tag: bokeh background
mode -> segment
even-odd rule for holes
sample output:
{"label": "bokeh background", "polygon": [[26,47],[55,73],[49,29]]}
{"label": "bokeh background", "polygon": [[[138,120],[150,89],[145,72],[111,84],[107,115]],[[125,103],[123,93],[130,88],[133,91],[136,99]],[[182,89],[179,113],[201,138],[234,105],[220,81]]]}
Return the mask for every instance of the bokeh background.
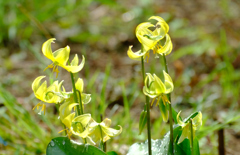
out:
{"label": "bokeh background", "polygon": [[[216,0],[206,1],[198,0],[192,1],[186,0],[170,1],[156,0],[82,0],[57,0],[53,1],[45,0],[11,0],[7,1],[1,0],[0,5],[0,154],[45,154],[46,147],[53,137],[64,136],[64,133],[57,134],[62,128],[56,107],[48,103],[46,115],[39,115],[37,111],[31,110],[38,102],[31,89],[31,84],[37,76],[51,74],[50,70],[43,72],[44,68],[52,62],[42,55],[41,46],[48,38],[57,38],[56,43],[52,45],[53,50],[69,45],[71,49],[71,54],[85,55],[86,61],[84,69],[79,73],[79,77],[83,78],[85,83],[84,92],[92,94],[92,101],[85,108],[85,112],[90,112],[95,119],[99,119],[100,114],[112,119],[112,126],[116,128],[118,124],[124,128],[121,135],[107,142],[107,150],[114,150],[120,154],[126,154],[130,145],[136,142],[144,142],[147,138],[146,130],[138,136],[138,125],[139,115],[144,105],[144,97],[141,90],[143,86],[140,63],[129,59],[127,55],[128,46],[133,45],[135,52],[139,49],[140,45],[135,35],[135,28],[139,23],[147,21],[149,17],[155,15],[163,17],[170,26],[170,34],[174,47],[172,53],[167,56],[170,73],[173,79],[175,88],[172,97],[172,103],[175,110],[180,111],[183,118],[196,111],[201,111],[203,115],[203,125],[197,134],[200,144],[201,154],[206,155],[218,154],[218,131],[223,128],[227,155],[237,155],[240,150],[239,104],[240,76],[240,0]],[[152,106],[151,113],[152,139],[162,138],[169,128],[169,124],[162,121],[158,107]],[[162,68],[161,59],[155,59],[153,55],[147,64],[146,71],[160,75]],[[70,75],[61,69],[58,79],[64,79],[64,85],[69,91],[71,88]],[[103,108],[99,110],[100,104]]]}

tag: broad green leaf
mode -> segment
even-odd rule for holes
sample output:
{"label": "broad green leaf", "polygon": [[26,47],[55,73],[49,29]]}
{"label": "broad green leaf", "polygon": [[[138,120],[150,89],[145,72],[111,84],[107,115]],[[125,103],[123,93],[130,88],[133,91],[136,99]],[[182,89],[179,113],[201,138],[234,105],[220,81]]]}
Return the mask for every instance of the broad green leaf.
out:
{"label": "broad green leaf", "polygon": [[105,154],[109,155],[119,155],[114,151],[110,151]]}
{"label": "broad green leaf", "polygon": [[49,144],[48,144],[46,152],[47,155],[73,155],[77,154],[86,155],[106,155],[104,152],[94,146],[91,145],[79,144],[71,140],[71,141],[66,137],[58,137],[53,139],[52,140]]}
{"label": "broad green leaf", "polygon": [[[182,143],[178,144],[178,140],[182,133],[182,129],[181,126],[177,125],[174,125],[173,135],[174,141],[174,155],[191,155],[191,150],[190,143],[188,139],[185,139]],[[159,155],[157,154],[167,155],[171,155],[170,146],[171,148],[170,141],[170,132],[168,132],[164,137],[162,140],[158,139],[156,140],[152,140],[152,149],[151,147],[152,153],[154,155]],[[145,155],[148,150],[148,141],[143,142],[145,143],[135,143],[130,147],[127,155]],[[194,155],[200,155],[199,147],[197,138],[195,138],[194,141]],[[200,112],[195,112],[185,119],[183,121],[185,124],[191,118],[193,118]]]}
{"label": "broad green leaf", "polygon": [[140,115],[139,126],[139,136],[143,130],[145,125],[146,125],[147,119],[147,111],[145,111],[143,110]]}
{"label": "broad green leaf", "polygon": [[163,99],[160,99],[159,104],[159,108],[164,121],[165,122],[169,121],[168,120],[168,119],[169,113],[168,115],[169,112],[167,106],[169,105],[164,105],[163,101],[161,100]]}

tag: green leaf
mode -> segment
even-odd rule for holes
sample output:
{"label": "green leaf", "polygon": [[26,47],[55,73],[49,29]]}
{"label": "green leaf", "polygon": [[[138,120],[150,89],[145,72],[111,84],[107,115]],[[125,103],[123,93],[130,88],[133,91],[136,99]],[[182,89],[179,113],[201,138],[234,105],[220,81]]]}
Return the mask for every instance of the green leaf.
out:
{"label": "green leaf", "polygon": [[145,111],[143,110],[140,115],[139,126],[139,136],[143,130],[145,125],[146,125],[147,119],[147,111]]}
{"label": "green leaf", "polygon": [[[177,125],[174,125],[173,135],[174,141],[174,155],[191,155],[191,151],[190,142],[188,139],[186,139],[182,142],[180,144],[176,144],[178,143],[178,140],[182,133],[182,129],[181,126]],[[163,139],[152,140],[152,146],[151,151],[152,149],[152,155],[163,154],[163,155],[167,155],[171,154],[170,150],[171,145],[170,144],[170,132],[168,132],[164,137]],[[146,141],[142,143],[135,143],[130,147],[127,155],[145,155],[148,150],[148,141]],[[194,155],[200,155],[199,147],[197,138],[195,138],[194,141]],[[185,124],[191,118],[193,118],[200,112],[195,112],[185,119],[183,121]]]}
{"label": "green leaf", "polygon": [[167,105],[165,106],[162,100],[162,97],[159,102],[159,108],[164,121],[165,122],[169,121],[168,120],[168,110]]}
{"label": "green leaf", "polygon": [[114,151],[110,151],[105,154],[109,155],[119,155]]}
{"label": "green leaf", "polygon": [[91,145],[79,144],[71,140],[71,141],[66,137],[59,137],[52,139],[52,141],[48,144],[46,152],[47,155],[73,155],[77,154],[86,155],[94,155],[92,154],[101,155],[106,155],[104,152],[94,146]]}

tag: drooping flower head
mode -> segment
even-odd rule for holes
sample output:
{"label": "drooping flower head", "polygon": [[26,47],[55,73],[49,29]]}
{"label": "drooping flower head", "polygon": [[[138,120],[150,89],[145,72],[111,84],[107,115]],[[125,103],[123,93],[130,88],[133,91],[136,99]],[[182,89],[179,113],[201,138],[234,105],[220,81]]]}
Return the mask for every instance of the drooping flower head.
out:
{"label": "drooping flower head", "polygon": [[[140,50],[136,52],[133,52],[132,50],[132,46],[129,46],[128,52],[127,53],[130,58],[134,60],[141,60],[142,55],[144,58],[149,57],[149,51],[152,50],[154,54],[162,54],[169,55],[172,49],[172,43],[169,35],[167,34],[169,30],[169,26],[168,25],[164,20],[163,18],[157,16],[153,16],[149,18],[149,20],[153,19],[157,21],[158,22],[154,25],[148,22],[145,22],[138,25],[136,29],[136,35],[143,48]],[[163,41],[165,37],[165,42],[162,46],[162,39]]]}
{"label": "drooping flower head", "polygon": [[[186,123],[185,124],[182,120],[181,122],[180,115],[181,111],[180,111],[177,116],[177,120],[178,124],[182,127],[182,133],[178,141],[178,144],[182,142],[185,138],[188,138],[190,141],[191,144],[191,125],[189,121]],[[202,125],[202,113],[199,111],[197,115],[192,119],[193,135],[193,140],[195,136],[195,131],[200,129],[200,128]]]}
{"label": "drooping flower head", "polygon": [[58,81],[53,82],[48,88],[47,85],[47,81],[44,81],[41,85],[41,80],[46,77],[44,76],[39,76],[33,81],[32,85],[32,89],[36,97],[37,98],[42,101],[36,105],[33,109],[34,110],[37,106],[37,110],[40,107],[42,107],[42,112],[43,110],[45,115],[45,112],[46,106],[44,103],[57,103],[56,104],[61,102],[62,100],[62,98],[52,92],[60,92],[60,87],[63,81],[62,80],[59,84]]}
{"label": "drooping flower head", "polygon": [[91,144],[95,144],[89,136],[85,136],[85,129],[89,123],[89,122],[91,119],[91,114],[85,114],[77,116],[75,110],[73,111],[74,108],[78,105],[80,104],[76,103],[65,102],[65,103],[60,106],[59,111],[60,119],[62,122],[67,128],[63,130],[62,129],[59,133],[65,130],[67,131],[67,136],[68,134],[69,139],[71,139],[72,134],[77,135],[77,136],[86,138],[87,142],[87,143]]}
{"label": "drooping flower head", "polygon": [[[83,93],[83,89],[84,85],[83,80],[80,78],[79,77],[76,83],[75,82],[75,87],[77,91],[77,95],[82,95],[81,96],[82,105],[83,104],[88,104],[91,100],[91,94],[89,94]],[[66,91],[64,87],[62,86],[61,85],[62,90],[61,88],[60,92],[53,92],[57,95],[65,99],[67,103],[68,102],[73,103],[75,102],[74,99],[73,91],[67,92]],[[80,98],[79,96],[77,97]]]}
{"label": "drooping flower head", "polygon": [[91,137],[92,141],[96,142],[95,143],[95,144],[101,141],[104,142],[105,142],[111,138],[109,137],[114,137],[119,135],[122,131],[122,128],[119,124],[120,129],[118,130],[111,128],[110,129],[111,121],[111,120],[107,118],[106,118],[100,123],[98,123],[92,119],[90,121],[86,129],[82,135],[86,134],[85,135],[83,138],[84,138],[88,136]]}
{"label": "drooping flower head", "polygon": [[[143,88],[143,93],[151,98],[156,99],[157,97],[159,101],[160,97],[161,97],[164,103],[164,104],[169,103],[168,99],[166,95],[167,94],[171,93],[173,91],[174,87],[171,77],[163,70],[164,78],[164,82],[162,82],[162,80],[154,74],[152,75],[149,73],[147,73],[147,75],[145,79],[145,84]],[[153,104],[154,100],[153,100],[152,104]],[[158,105],[158,102],[157,103]]]}
{"label": "drooping flower head", "polygon": [[69,60],[70,48],[69,46],[64,47],[66,48],[61,48],[57,50],[54,52],[52,52],[51,45],[52,42],[54,42],[55,38],[53,38],[48,40],[43,44],[42,49],[42,51],[44,55],[45,56],[49,59],[53,61],[54,62],[45,69],[45,70],[48,68],[53,68],[53,72],[56,72],[58,76],[59,71],[58,70],[58,66],[59,66],[67,70],[68,72],[75,73],[79,72],[83,67],[85,62],[85,59],[83,55],[82,57],[82,61],[78,66],[79,61],[77,53],[69,65],[67,65]]}

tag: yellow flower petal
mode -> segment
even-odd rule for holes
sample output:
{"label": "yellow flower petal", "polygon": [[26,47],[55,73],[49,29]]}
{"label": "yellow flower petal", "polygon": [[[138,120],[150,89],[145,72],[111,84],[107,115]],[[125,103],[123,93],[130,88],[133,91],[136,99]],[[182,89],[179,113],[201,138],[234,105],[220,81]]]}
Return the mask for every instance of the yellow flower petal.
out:
{"label": "yellow flower petal", "polygon": [[[82,60],[81,64],[80,64],[77,66],[71,66],[65,65],[67,66],[60,66],[62,67],[68,71],[74,73],[76,73],[80,71],[83,67],[85,63],[85,58],[86,57],[82,56]],[[74,64],[73,62],[72,64]]]}
{"label": "yellow flower petal", "polygon": [[71,63],[71,66],[77,66],[79,62],[78,55],[76,54]]}
{"label": "yellow flower petal", "polygon": [[144,23],[139,24],[136,29],[136,35],[139,41],[143,46],[144,50],[148,52],[151,49],[155,46],[158,41],[159,40],[153,40],[148,38],[147,36],[153,36],[153,34],[151,30],[149,30],[150,27],[154,27],[154,25],[148,22],[144,22]]}
{"label": "yellow flower petal", "polygon": [[61,66],[65,66],[67,64],[69,57],[70,52],[70,48],[71,47],[67,46],[64,48],[59,49],[53,53],[53,55],[55,59],[55,64],[57,61],[57,65]]}
{"label": "yellow flower petal", "polygon": [[183,122],[181,120],[179,116],[180,116],[181,110],[177,115],[177,121],[180,126],[184,127],[186,124]]}
{"label": "yellow flower petal", "polygon": [[174,87],[173,82],[170,76],[168,75],[170,74],[168,74],[163,70],[164,77],[165,81],[164,79],[164,84],[166,88],[165,94],[171,93],[173,91]]}
{"label": "yellow flower petal", "polygon": [[45,101],[45,92],[47,88],[47,83],[45,80],[37,90],[35,93],[36,98],[38,98],[40,100]]}
{"label": "yellow flower petal", "polygon": [[82,127],[86,127],[91,119],[91,114],[85,114],[78,116],[73,119],[72,122],[79,122],[84,126]]}
{"label": "yellow flower petal", "polygon": [[107,118],[105,118],[100,124],[100,125],[108,127],[110,127],[111,123],[111,120]]}
{"label": "yellow flower petal", "polygon": [[166,41],[164,45],[165,46],[161,46],[163,47],[157,49],[156,52],[159,54],[163,54],[167,55],[171,53],[173,46],[169,35],[167,33],[166,36]]}
{"label": "yellow flower petal", "polygon": [[162,39],[165,35],[166,34],[167,34],[169,30],[169,26],[168,25],[163,18],[162,18],[158,16],[153,16],[149,18],[149,20],[153,19],[157,20],[157,25],[156,23],[157,27],[159,24],[160,27],[158,31],[159,31],[158,34],[158,35],[163,36]]}
{"label": "yellow flower petal", "polygon": [[154,74],[153,73],[154,81],[152,87],[155,89],[156,93],[160,95],[161,94],[166,92],[166,87],[165,86],[159,77],[158,77]]}
{"label": "yellow flower petal", "polygon": [[198,115],[196,116],[192,119],[193,127],[194,130],[199,130],[202,125],[202,113],[199,111]]}
{"label": "yellow flower petal", "polygon": [[122,131],[122,127],[119,125],[118,125],[120,129],[118,130],[104,126],[101,125],[103,132],[107,135],[111,137],[114,137],[119,135]]}
{"label": "yellow flower petal", "polygon": [[38,77],[33,81],[32,85],[32,89],[35,93],[37,91],[40,85],[40,81],[47,76],[40,76]]}
{"label": "yellow flower petal", "polygon": [[83,79],[79,78],[78,78],[77,82],[75,84],[76,89],[80,91],[82,93],[83,92],[84,82],[83,84]]}
{"label": "yellow flower petal", "polygon": [[134,60],[136,60],[140,61],[142,56],[144,56],[144,59],[146,57],[146,53],[148,52],[145,51],[143,52],[140,50],[136,52],[133,52],[132,50],[132,46],[129,46],[129,48],[127,52],[127,53],[129,57],[130,58]]}
{"label": "yellow flower petal", "polygon": [[57,40],[54,38],[48,40],[43,44],[42,49],[42,51],[44,55],[45,56],[49,59],[53,61],[54,61],[54,57],[53,56],[51,47],[51,43],[55,41],[53,40]]}
{"label": "yellow flower petal", "polygon": [[65,126],[69,128],[70,129],[71,128],[72,120],[74,119],[75,115],[74,111],[73,113],[70,114],[62,119],[62,123],[66,125]]}

